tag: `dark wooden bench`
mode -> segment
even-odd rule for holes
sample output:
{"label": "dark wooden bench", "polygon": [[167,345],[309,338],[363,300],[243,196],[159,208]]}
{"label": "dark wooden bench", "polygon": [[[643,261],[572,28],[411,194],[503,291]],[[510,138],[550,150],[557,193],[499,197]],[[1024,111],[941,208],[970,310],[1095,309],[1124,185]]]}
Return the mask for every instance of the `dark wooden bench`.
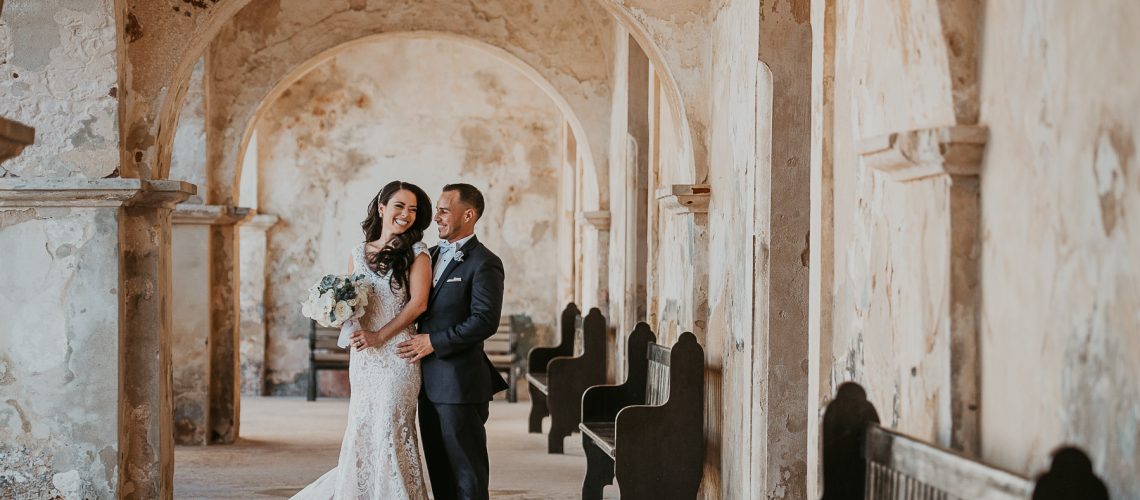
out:
{"label": "dark wooden bench", "polygon": [[529,318],[525,316],[511,316],[502,318],[497,332],[491,337],[484,341],[484,350],[495,369],[506,374],[508,382],[507,400],[511,403],[517,402],[517,382],[521,367],[521,357],[518,353],[518,341],[522,328],[531,323]]}
{"label": "dark wooden bench", "polygon": [[580,324],[581,318],[580,312],[575,303],[569,303],[561,314],[559,327],[560,331],[560,342],[554,346],[536,346],[530,349],[527,358],[527,372],[528,390],[531,397],[531,409],[528,421],[528,433],[542,433],[541,422],[549,413],[546,396],[548,376],[547,370],[549,361],[557,357],[570,357],[575,355],[575,337]]}
{"label": "dark wooden bench", "polygon": [[836,397],[826,408],[823,423],[824,500],[872,499],[877,500],[941,499],[1056,500],[1069,499],[1108,500],[1107,488],[1094,473],[1090,459],[1078,448],[1066,447],[1054,451],[1051,469],[1034,480],[975,460],[880,426],[878,414],[860,385],[849,382],[840,386]]}
{"label": "dark wooden bench", "polygon": [[318,387],[318,370],[348,370],[350,354],[347,349],[343,349],[337,346],[337,342],[340,332],[340,328],[324,327],[319,326],[316,322],[311,320],[309,340],[310,354],[309,384],[307,390],[307,401],[315,401],[319,392]]}
{"label": "dark wooden bench", "polygon": [[[563,439],[578,431],[581,412],[581,397],[588,387],[605,383],[607,367],[606,352],[606,321],[599,309],[593,308],[582,321],[582,353],[576,356],[553,356],[546,363],[545,378],[541,372],[528,374],[532,398],[537,394],[544,398],[551,423],[548,435],[548,453],[563,453]],[[530,360],[541,362],[543,357],[535,355]],[[532,418],[535,411],[532,405]]]}
{"label": "dark wooden bench", "polygon": [[583,396],[580,426],[587,463],[587,471],[582,490],[583,500],[601,500],[604,486],[612,483],[616,476],[621,499],[691,499],[696,497],[703,473],[704,441],[704,351],[692,333],[684,333],[671,349],[658,345],[648,325],[641,323],[630,335],[628,345],[628,377],[622,385],[591,387]]}

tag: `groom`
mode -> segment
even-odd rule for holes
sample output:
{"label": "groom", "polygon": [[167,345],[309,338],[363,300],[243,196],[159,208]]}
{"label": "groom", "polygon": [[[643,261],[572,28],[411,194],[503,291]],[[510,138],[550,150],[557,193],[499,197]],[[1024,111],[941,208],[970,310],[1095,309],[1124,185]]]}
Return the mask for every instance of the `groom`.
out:
{"label": "groom", "polygon": [[434,499],[488,499],[489,469],[485,426],[489,413],[489,402],[494,394],[509,387],[484,354],[483,342],[497,331],[500,319],[504,287],[504,273],[502,261],[474,237],[475,225],[484,212],[484,199],[479,189],[467,184],[446,185],[438,201],[435,219],[441,241],[431,252],[434,273],[428,308],[418,321],[419,333],[397,347],[400,356],[412,362],[421,360],[422,382],[418,411],[422,440]]}

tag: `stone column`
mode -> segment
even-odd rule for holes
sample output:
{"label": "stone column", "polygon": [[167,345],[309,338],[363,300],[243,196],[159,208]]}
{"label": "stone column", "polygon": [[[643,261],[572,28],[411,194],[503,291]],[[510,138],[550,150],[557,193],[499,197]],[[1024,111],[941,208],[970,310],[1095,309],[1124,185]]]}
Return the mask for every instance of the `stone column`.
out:
{"label": "stone column", "polygon": [[[589,232],[586,240],[594,243],[594,248],[586,247],[585,251],[591,252],[593,258],[587,257],[586,262],[596,261],[597,265],[586,264],[590,267],[586,275],[593,281],[587,284],[587,289],[594,292],[594,297],[583,297],[583,303],[579,305],[582,310],[587,311],[592,307],[604,308],[607,301],[603,294],[609,283],[608,255],[611,221],[610,211],[585,211],[578,213],[577,224]],[[624,353],[619,347],[624,344],[615,321],[607,324],[607,380],[611,383],[621,379],[615,379]]]}
{"label": "stone column", "polygon": [[5,258],[0,275],[0,386],[0,420],[17,424],[0,427],[0,468],[24,480],[4,485],[14,497],[119,498],[171,498],[173,471],[170,367],[170,208],[194,192],[194,186],[178,181],[144,181],[136,179],[0,178],[0,254]]}
{"label": "stone column", "polygon": [[267,240],[268,231],[280,220],[276,215],[260,214],[251,217],[239,226],[240,242],[240,275],[241,283],[239,295],[240,311],[240,359],[241,395],[261,396],[264,392],[265,364],[267,330],[265,322],[265,310],[264,301],[266,284]]}
{"label": "stone column", "polygon": [[237,330],[234,326],[238,316],[236,296],[237,288],[235,266],[229,259],[236,259],[234,238],[235,224],[247,215],[248,210],[235,207],[211,205],[181,205],[174,212],[174,244],[173,257],[177,265],[174,280],[175,293],[178,299],[174,314],[174,343],[173,362],[175,438],[179,444],[205,445],[211,443],[229,443],[235,439],[238,410]]}
{"label": "stone column", "polygon": [[980,377],[978,320],[980,303],[978,262],[980,251],[980,202],[979,179],[987,133],[985,126],[959,126],[912,130],[866,140],[861,147],[863,161],[871,168],[878,170],[896,182],[906,182],[942,175],[949,176],[949,241],[951,246],[946,269],[949,274],[948,300],[941,315],[949,320],[950,371],[948,375],[950,421],[939,430],[940,435],[948,436],[948,442],[943,444],[969,455],[976,455],[980,449],[979,430]]}

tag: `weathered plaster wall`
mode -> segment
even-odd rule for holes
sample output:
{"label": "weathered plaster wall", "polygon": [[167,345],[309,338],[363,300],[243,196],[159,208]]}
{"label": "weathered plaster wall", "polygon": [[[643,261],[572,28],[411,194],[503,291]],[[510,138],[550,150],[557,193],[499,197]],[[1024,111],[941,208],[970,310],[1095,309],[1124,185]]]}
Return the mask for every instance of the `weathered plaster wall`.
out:
{"label": "weathered plaster wall", "polygon": [[478,229],[479,238],[508,264],[504,311],[529,313],[540,327],[551,328],[558,312],[555,257],[559,150],[561,115],[546,94],[514,69],[482,51],[451,41],[395,40],[354,47],[301,79],[274,104],[258,134],[265,152],[260,159],[260,210],[282,218],[268,242],[266,315],[269,334],[266,368],[268,389],[274,394],[301,394],[306,384],[308,322],[299,315],[298,302],[307,287],[324,273],[345,271],[348,252],[360,239],[359,223],[370,198],[386,183],[398,178],[421,185],[434,199],[446,182],[465,181],[483,188],[488,207]]}
{"label": "weathered plaster wall", "polygon": [[403,6],[385,2],[313,2],[287,0],[268,5],[250,5],[225,27],[213,44],[212,129],[219,132],[220,142],[210,150],[210,163],[218,168],[219,184],[211,189],[213,202],[226,204],[233,195],[238,149],[247,125],[252,120],[258,105],[291,71],[308,63],[329,49],[372,35],[405,32],[444,33],[480,41],[507,52],[529,67],[566,102],[566,110],[574,113],[573,119],[583,125],[578,142],[592,144],[591,167],[604,169],[604,147],[608,126],[605,113],[609,94],[609,34],[613,24],[606,12],[594,2],[483,2],[476,4],[452,0],[405,2]]}
{"label": "weathered plaster wall", "polygon": [[1023,2],[986,2],[982,76],[982,122],[991,128],[982,180],[982,452],[987,459],[1022,472],[1035,472],[1045,465],[1052,447],[1069,442],[1085,448],[1108,483],[1113,498],[1140,498],[1140,301],[1140,160],[1136,154],[1140,138],[1140,62],[1133,47],[1139,42],[1140,4],[1124,0],[1091,4]]}
{"label": "weathered plaster wall", "polygon": [[105,177],[115,172],[119,162],[118,101],[118,69],[116,59],[116,28],[112,2],[101,0],[17,0],[7,2],[0,23],[0,97],[0,114],[36,128],[36,141],[20,156],[0,166],[0,176]]}
{"label": "weathered plaster wall", "polygon": [[119,484],[119,453],[126,446],[120,442],[117,421],[119,394],[119,226],[116,208],[29,208],[0,210],[0,316],[0,400],[0,491],[15,498],[43,498],[61,495],[66,498],[110,498]]}
{"label": "weathered plaster wall", "polygon": [[907,4],[904,9],[894,2],[877,0],[837,6],[835,92],[834,243],[833,338],[823,354],[831,394],[842,381],[854,380],[864,384],[884,423],[918,437],[946,444],[948,437],[948,323],[945,315],[949,274],[946,252],[948,247],[947,181],[936,178],[903,183],[889,181],[859,160],[859,144],[865,139],[892,132],[954,124],[945,49],[936,4],[933,0]]}
{"label": "weathered plaster wall", "polygon": [[[206,177],[206,158],[207,146],[206,131],[205,84],[204,80],[205,66],[204,60],[200,60],[195,67],[188,85],[173,142],[171,155],[170,178],[188,182],[199,187],[199,193],[205,193]],[[185,203],[194,204],[203,204],[204,194],[196,194]]]}
{"label": "weathered plaster wall", "polygon": [[210,329],[209,303],[210,299],[209,244],[209,226],[201,224],[175,224],[172,233],[173,289],[176,298],[172,312],[173,331],[172,344],[172,359],[175,441],[180,444],[207,445],[206,419],[209,408],[209,384],[210,362],[209,351]]}
{"label": "weathered plaster wall", "polygon": [[265,323],[265,299],[267,270],[267,233],[277,222],[277,216],[261,214],[253,216],[250,220],[242,224],[239,229],[240,245],[240,269],[241,289],[239,295],[239,300],[241,311],[240,361],[241,393],[245,395],[262,395],[264,390],[267,331]]}
{"label": "weathered plaster wall", "polygon": [[[755,359],[764,355],[754,336],[754,292],[754,279],[768,280],[757,267],[766,254],[753,246],[762,234],[758,232],[760,221],[754,218],[759,179],[766,176],[771,164],[758,164],[756,144],[757,103],[759,32],[759,1],[723,1],[714,21],[712,99],[710,138],[710,182],[712,190],[708,218],[708,326],[705,347],[710,370],[710,388],[721,392],[711,395],[709,443],[705,480],[706,498],[772,498],[758,494],[764,477],[755,477],[762,468],[764,456],[752,448],[762,448],[763,437],[753,435],[768,406],[762,399],[754,400],[753,385],[763,383],[753,376]],[[663,184],[683,182],[676,173],[663,169]],[[685,252],[669,251],[670,244],[662,244],[663,262],[670,253],[682,259]],[[668,234],[677,230],[663,229],[663,241],[670,242]],[[661,218],[680,218],[663,211]],[[668,309],[669,301],[663,300],[662,308]]]}

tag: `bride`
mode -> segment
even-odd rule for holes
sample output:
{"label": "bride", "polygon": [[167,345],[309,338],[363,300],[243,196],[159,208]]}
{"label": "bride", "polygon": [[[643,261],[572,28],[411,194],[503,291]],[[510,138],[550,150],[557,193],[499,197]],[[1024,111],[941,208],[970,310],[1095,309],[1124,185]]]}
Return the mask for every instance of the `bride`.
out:
{"label": "bride", "polygon": [[343,326],[354,331],[351,338],[350,371],[351,394],[347,425],[340,452],[338,465],[294,496],[295,499],[427,499],[427,494],[423,477],[415,419],[421,382],[421,368],[396,356],[396,345],[415,334],[415,322],[428,305],[432,268],[426,245],[420,241],[431,220],[431,204],[425,192],[413,184],[396,181],[385,186],[369,206],[368,217],[362,224],[365,241],[353,249],[351,260],[352,272],[364,274],[374,288],[364,315],[358,322]]}

